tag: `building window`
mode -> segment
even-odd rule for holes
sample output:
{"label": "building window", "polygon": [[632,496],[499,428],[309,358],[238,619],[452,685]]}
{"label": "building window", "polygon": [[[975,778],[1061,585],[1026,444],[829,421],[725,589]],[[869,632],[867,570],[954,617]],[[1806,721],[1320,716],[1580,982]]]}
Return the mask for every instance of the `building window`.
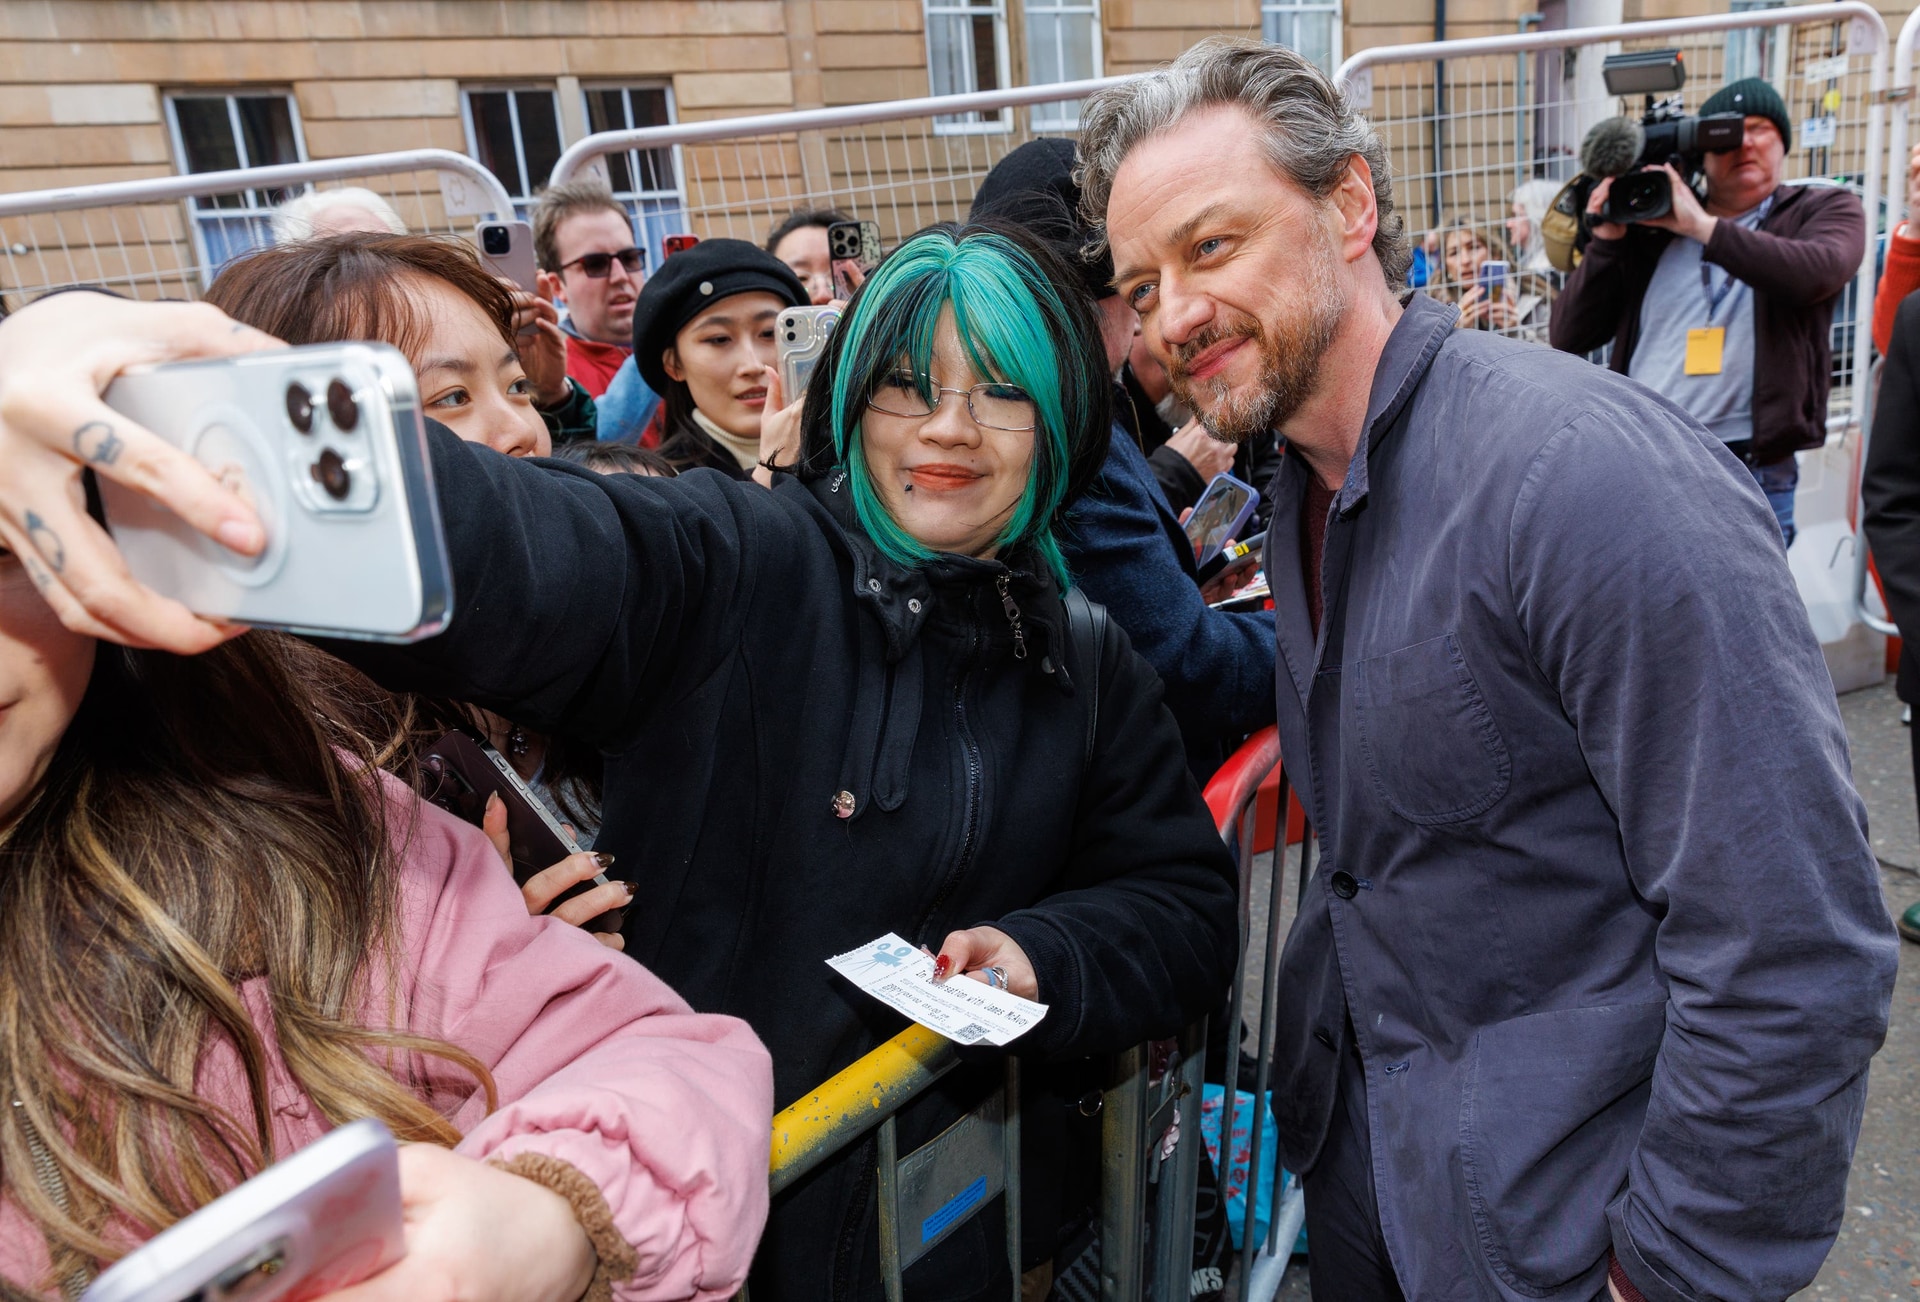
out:
{"label": "building window", "polygon": [[[1025,10],[1029,82],[1034,85],[1099,78],[1102,63],[1100,13],[1097,0],[1026,0]],[[1031,125],[1034,132],[1078,130],[1082,100],[1068,100],[1032,106]]]}
{"label": "building window", "polygon": [[[175,152],[183,174],[196,174],[296,163],[304,159],[297,109],[290,95],[283,93],[220,94],[196,93],[168,96],[166,106]],[[270,209],[302,188],[297,186],[193,198],[190,203],[198,262],[207,281],[233,256],[271,243]]]}
{"label": "building window", "polygon": [[[608,182],[614,193],[634,217],[649,255],[648,265],[658,267],[664,256],[663,236],[687,231],[686,211],[675,148],[613,152],[603,156]],[[589,86],[584,89],[587,128],[593,134],[669,125],[676,121],[671,90],[665,86]]]}
{"label": "building window", "polygon": [[[1784,84],[1790,37],[1789,29],[1781,27],[1757,27],[1728,32],[1726,39],[1723,85],[1749,77],[1758,77],[1771,81],[1777,86]],[[1730,13],[1743,13],[1784,7],[1784,0],[1731,0]]]}
{"label": "building window", "polygon": [[514,201],[516,216],[525,219],[532,208],[536,191],[545,185],[563,150],[557,94],[552,88],[509,88],[468,89],[463,96],[463,109],[471,154],[498,178]]}
{"label": "building window", "polygon": [[[1002,89],[1009,84],[1005,0],[924,0],[930,90],[936,97]],[[970,134],[1006,132],[1010,126],[1010,114],[1003,108],[934,117],[935,134]]]}
{"label": "building window", "polygon": [[1263,41],[1289,47],[1309,59],[1330,75],[1336,70],[1341,56],[1340,3],[1294,2],[1283,0],[1262,0],[1261,8]]}

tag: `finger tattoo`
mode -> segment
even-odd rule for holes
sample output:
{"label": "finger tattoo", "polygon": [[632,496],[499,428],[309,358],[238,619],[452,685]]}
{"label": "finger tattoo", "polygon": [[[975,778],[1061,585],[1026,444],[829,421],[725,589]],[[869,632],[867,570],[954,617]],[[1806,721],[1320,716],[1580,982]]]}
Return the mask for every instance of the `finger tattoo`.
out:
{"label": "finger tattoo", "polygon": [[31,580],[40,591],[45,592],[51,588],[52,578],[38,562],[30,556],[23,555],[21,559]]}
{"label": "finger tattoo", "polygon": [[55,574],[61,573],[64,569],[65,557],[64,546],[56,532],[36,513],[30,510],[26,513],[24,523],[29,540],[39,551]]}
{"label": "finger tattoo", "polygon": [[124,450],[125,444],[108,422],[95,420],[84,424],[76,430],[72,438],[73,449],[82,459],[97,465],[109,466],[115,463]]}

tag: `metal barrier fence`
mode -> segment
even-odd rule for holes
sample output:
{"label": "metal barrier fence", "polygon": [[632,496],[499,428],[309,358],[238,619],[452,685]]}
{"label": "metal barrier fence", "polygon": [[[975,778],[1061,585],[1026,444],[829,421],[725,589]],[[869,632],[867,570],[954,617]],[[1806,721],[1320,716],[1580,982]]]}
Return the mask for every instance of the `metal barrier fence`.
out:
{"label": "metal barrier fence", "polygon": [[[952,1042],[916,1025],[871,1051],[773,1118],[771,1184],[775,1197],[815,1169],[879,1130],[880,1256],[889,1299],[900,1297],[900,1271],[1002,1192],[1018,1281],[1018,1068],[1010,1055],[1006,1084],[967,1117],[912,1154],[898,1154],[894,1133],[897,1114],[959,1064]],[[1102,1124],[1099,1296],[1103,1302],[1183,1302],[1189,1295],[1201,1144],[1200,1110],[1208,1028],[1201,1021],[1173,1041],[1139,1046],[1114,1058],[1099,1103]],[[1210,781],[1205,797],[1239,867],[1240,952],[1226,1025],[1257,1022],[1256,1100],[1264,1099],[1271,1073],[1278,959],[1291,914],[1283,906],[1288,854],[1282,836],[1268,866],[1254,853],[1256,809],[1264,787],[1279,777],[1278,807],[1284,820],[1287,796],[1276,731],[1271,726],[1247,741]],[[1256,1237],[1254,1211],[1264,1171],[1250,1163],[1237,1295],[1241,1302],[1271,1299],[1302,1223],[1298,1185],[1275,1197],[1268,1235]],[[1237,1035],[1226,1056],[1228,1078],[1220,1130],[1223,1156],[1237,1120]],[[906,1245],[901,1228],[929,1224],[928,1211],[940,1222],[934,1234]],[[1267,1108],[1260,1106],[1252,1122],[1251,1152],[1259,1153]],[[1311,872],[1311,839],[1299,851],[1299,893]],[[1248,977],[1250,961],[1262,975],[1255,998]]]}
{"label": "metal barrier fence", "polygon": [[[1724,83],[1752,74],[1766,77],[1782,90],[1796,126],[1787,179],[1846,184],[1860,195],[1869,215],[1870,245],[1856,281],[1836,310],[1829,429],[1837,435],[1860,422],[1870,397],[1853,379],[1866,374],[1871,349],[1869,326],[1878,239],[1888,228],[1881,202],[1889,57],[1886,26],[1872,6],[1856,1],[1370,49],[1348,58],[1337,75],[1387,141],[1399,205],[1416,240],[1428,238],[1432,287],[1445,296],[1467,288],[1448,281],[1443,232],[1458,219],[1499,240],[1517,199],[1539,199],[1579,171],[1579,145],[1595,122],[1622,112],[1638,117],[1642,106],[1607,95],[1601,77],[1602,59],[1611,54],[1670,49],[1680,51],[1688,73],[1683,101],[1690,112]],[[1524,248],[1515,251],[1526,290],[1537,299],[1513,334],[1544,338],[1555,278]]]}
{"label": "metal barrier fence", "polygon": [[[963,219],[981,179],[1001,157],[1037,135],[1073,137],[1079,99],[1126,78],[1109,78],[955,96],[935,97],[600,133],[575,142],[558,160],[549,183],[559,184],[589,173],[603,177],[619,191],[625,178],[643,175],[677,175],[683,199],[678,228],[700,236],[763,240],[772,227],[797,208],[839,207],[878,223],[888,245],[933,222]],[[1047,106],[1037,130],[1035,108]],[[652,224],[663,217],[635,212]]]}
{"label": "metal barrier fence", "polygon": [[17,306],[50,289],[71,284],[104,285],[138,297],[198,298],[218,267],[239,252],[271,241],[270,208],[309,188],[359,184],[382,195],[413,231],[466,234],[480,215],[513,216],[511,201],[501,183],[476,160],[441,148],[0,195],[0,306]]}

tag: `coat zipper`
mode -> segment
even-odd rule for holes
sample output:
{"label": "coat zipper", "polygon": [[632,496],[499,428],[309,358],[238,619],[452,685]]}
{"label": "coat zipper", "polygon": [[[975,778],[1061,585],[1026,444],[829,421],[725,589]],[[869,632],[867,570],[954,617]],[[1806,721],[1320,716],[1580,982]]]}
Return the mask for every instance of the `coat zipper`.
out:
{"label": "coat zipper", "polygon": [[[21,1100],[15,1099],[12,1106],[19,1110],[17,1118],[33,1164],[37,1183],[63,1217],[71,1214],[69,1190],[58,1167],[32,1123],[25,1113]],[[61,1294],[68,1299],[77,1299],[91,1282],[85,1270],[77,1268],[60,1282]]]}
{"label": "coat zipper", "polygon": [[[964,693],[970,669],[962,671],[955,681],[953,696],[953,715],[965,762],[966,783],[961,845],[953,863],[931,903],[916,926],[916,942],[925,943],[925,929],[937,916],[970,866],[976,847],[982,800],[983,759],[968,723],[964,702]],[[972,661],[978,649],[977,638],[970,644],[968,662]]]}
{"label": "coat zipper", "polygon": [[996,587],[1014,639],[1014,658],[1021,661],[1028,657],[1021,611],[1010,593],[1011,574],[1003,572],[996,580]]}

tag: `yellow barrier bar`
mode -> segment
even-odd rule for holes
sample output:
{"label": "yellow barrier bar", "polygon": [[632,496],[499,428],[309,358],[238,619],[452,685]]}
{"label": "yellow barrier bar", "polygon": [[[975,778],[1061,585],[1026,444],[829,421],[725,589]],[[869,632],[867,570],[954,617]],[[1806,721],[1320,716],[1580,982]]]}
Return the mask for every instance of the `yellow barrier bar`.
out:
{"label": "yellow barrier bar", "polygon": [[775,1116],[772,1129],[772,1188],[775,1194],[891,1116],[958,1062],[953,1043],[934,1031],[914,1025],[872,1051]]}

